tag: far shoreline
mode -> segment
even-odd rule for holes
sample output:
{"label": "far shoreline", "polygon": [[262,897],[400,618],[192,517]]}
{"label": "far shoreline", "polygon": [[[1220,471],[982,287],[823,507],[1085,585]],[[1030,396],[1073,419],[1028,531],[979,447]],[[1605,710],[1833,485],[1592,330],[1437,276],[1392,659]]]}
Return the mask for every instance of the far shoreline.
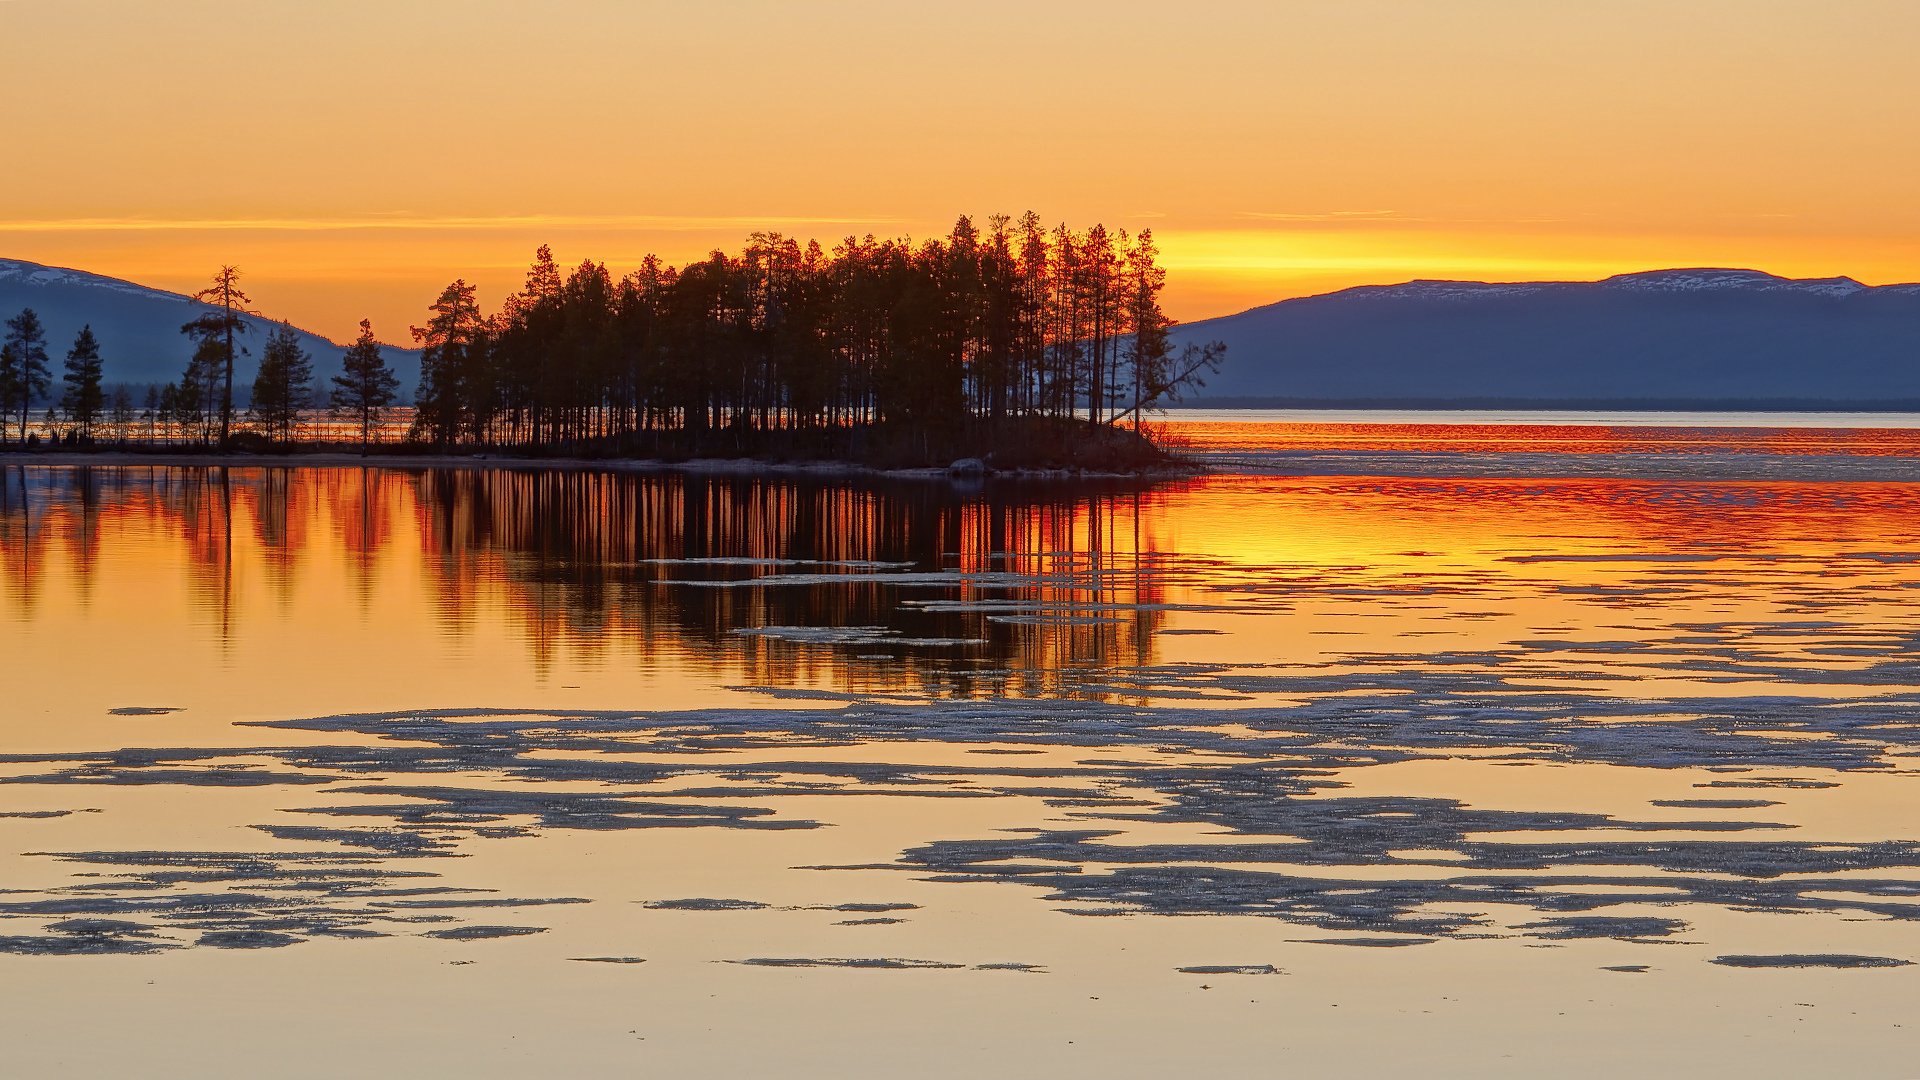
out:
{"label": "far shoreline", "polygon": [[683,460],[571,456],[541,457],[481,452],[464,454],[380,453],[366,455],[334,450],[280,453],[191,451],[75,450],[23,450],[14,445],[0,450],[0,463],[54,467],[112,467],[286,468],[497,469],[520,471],[594,471],[640,475],[681,475],[723,478],[781,478],[859,481],[943,481],[962,487],[990,482],[1042,483],[1127,482],[1155,483],[1194,478],[1212,470],[1198,462],[1184,461],[1158,468],[1130,470],[1095,470],[1076,468],[959,469],[954,467],[883,468],[856,463],[826,460],[775,461],[752,458],[697,457]]}

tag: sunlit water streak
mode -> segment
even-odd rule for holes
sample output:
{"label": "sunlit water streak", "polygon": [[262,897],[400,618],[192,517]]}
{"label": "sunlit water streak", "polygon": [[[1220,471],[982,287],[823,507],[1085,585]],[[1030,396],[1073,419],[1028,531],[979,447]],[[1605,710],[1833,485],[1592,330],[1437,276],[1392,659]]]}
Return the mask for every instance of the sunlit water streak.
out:
{"label": "sunlit water streak", "polygon": [[[701,1071],[874,1072],[1149,1075],[1200,1061],[1242,1070],[1283,1050],[1315,1071],[1614,1072],[1627,1068],[1785,1074],[1823,1062],[1893,1067],[1914,1049],[1903,1010],[1916,968],[1865,966],[1920,959],[1920,859],[1912,812],[1920,738],[1920,488],[1897,482],[1536,475],[1219,475],[1148,489],[878,486],[500,470],[40,468],[0,459],[0,648],[15,673],[1,725],[1,962],[39,980],[8,1033],[33,1063],[132,1061],[77,1037],[81,1017],[121,1009],[150,1040],[207,1023],[136,992],[154,978],[202,1000],[226,980],[266,980],[302,1020],[361,1030],[370,1068],[452,1061],[471,1071],[648,1064]],[[1595,431],[1548,432],[1554,460],[1628,454],[1903,461],[1904,434]],[[1275,430],[1191,433],[1260,456],[1372,443],[1424,461],[1498,458],[1483,429]],[[293,1030],[229,996],[212,1065],[283,1053]],[[354,972],[374,970],[464,1044],[421,1039]],[[558,1006],[537,1019],[490,1003],[528,992]],[[498,1058],[504,1031],[523,1036],[538,1058]],[[126,989],[104,989],[73,965],[123,974]]]}

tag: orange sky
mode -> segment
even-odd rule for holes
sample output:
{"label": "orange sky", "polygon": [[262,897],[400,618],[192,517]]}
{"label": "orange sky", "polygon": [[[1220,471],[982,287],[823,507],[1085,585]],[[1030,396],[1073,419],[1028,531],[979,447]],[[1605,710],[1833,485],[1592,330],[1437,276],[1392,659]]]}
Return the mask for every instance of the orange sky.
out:
{"label": "orange sky", "polygon": [[767,226],[803,237],[944,232],[956,214],[1035,209],[1046,219],[1155,230],[1172,273],[1168,309],[1188,320],[1345,285],[1422,277],[1579,278],[1671,265],[1740,265],[1796,275],[1848,274],[1872,283],[1920,279],[1919,4],[1901,0],[1332,0],[1250,3],[686,3],[445,0],[213,3],[196,0],[0,0],[0,62],[9,103],[0,126],[0,256],[74,266],[172,288],[196,287],[222,261],[241,265],[260,309],[342,339],[363,315],[394,341],[448,279],[466,275],[493,305],[544,241],[566,262],[593,256],[623,271],[651,250],[678,262]]}

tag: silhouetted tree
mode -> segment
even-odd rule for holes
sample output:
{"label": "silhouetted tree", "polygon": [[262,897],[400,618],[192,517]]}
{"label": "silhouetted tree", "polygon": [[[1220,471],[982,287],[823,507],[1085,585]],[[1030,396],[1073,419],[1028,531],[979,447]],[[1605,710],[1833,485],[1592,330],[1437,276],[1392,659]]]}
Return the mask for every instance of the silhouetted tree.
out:
{"label": "silhouetted tree", "polygon": [[[5,443],[7,430],[11,423],[13,403],[19,382],[19,354],[11,342],[0,343],[0,444]],[[23,425],[21,436],[24,443],[25,431]]]}
{"label": "silhouetted tree", "polygon": [[221,266],[208,287],[193,294],[192,300],[213,308],[182,326],[181,332],[198,339],[200,349],[218,349],[219,370],[211,385],[218,388],[219,439],[223,447],[228,440],[233,416],[233,386],[236,357],[235,335],[247,332],[249,327],[244,318],[250,299],[238,286],[239,270],[232,266]]}
{"label": "silhouetted tree", "polygon": [[102,359],[98,342],[89,325],[83,326],[66,357],[62,379],[65,384],[60,406],[83,436],[89,436],[105,405],[105,396],[102,386]]}
{"label": "silhouetted tree", "polygon": [[6,412],[16,407],[19,411],[21,439],[26,441],[31,407],[35,400],[47,392],[50,381],[44,329],[36,313],[30,307],[7,321],[4,347],[12,356],[0,366],[0,394],[5,395]]}
{"label": "silhouetted tree", "polygon": [[395,402],[399,383],[389,368],[373,335],[369,319],[360,321],[360,335],[344,356],[343,373],[332,380],[331,402],[334,407],[358,414],[362,456],[366,454],[376,411]]}
{"label": "silhouetted tree", "polygon": [[157,409],[155,414],[159,423],[161,437],[170,443],[173,439],[173,430],[175,425],[182,420],[181,390],[176,383],[167,383],[159,392]]}
{"label": "silhouetted tree", "polygon": [[183,435],[204,443],[209,442],[220,418],[221,374],[227,353],[223,342],[218,336],[201,337],[178,383],[174,387],[173,419],[180,425]]}
{"label": "silhouetted tree", "polygon": [[109,420],[112,426],[116,440],[125,443],[129,438],[137,417],[132,393],[128,387],[121,385],[114,388],[109,396]]}
{"label": "silhouetted tree", "polygon": [[420,384],[415,396],[415,431],[445,447],[464,433],[479,434],[478,416],[491,413],[491,402],[483,400],[488,387],[478,378],[485,359],[483,336],[484,324],[476,301],[474,287],[459,279],[449,285],[428,309],[433,313],[426,326],[412,328],[413,337],[422,347]]}
{"label": "silhouetted tree", "polygon": [[252,390],[251,411],[269,440],[290,441],[301,411],[311,404],[313,372],[310,359],[300,345],[297,333],[289,323],[282,322],[271,334],[265,344]]}
{"label": "silhouetted tree", "polygon": [[1157,250],[1150,230],[1142,230],[1125,255],[1125,289],[1128,321],[1133,332],[1126,351],[1126,360],[1131,373],[1132,405],[1120,417],[1131,414],[1136,432],[1140,429],[1144,409],[1154,401],[1153,389],[1167,381],[1170,347],[1167,331],[1170,323],[1160,308],[1158,298],[1165,284],[1166,272],[1157,265]]}

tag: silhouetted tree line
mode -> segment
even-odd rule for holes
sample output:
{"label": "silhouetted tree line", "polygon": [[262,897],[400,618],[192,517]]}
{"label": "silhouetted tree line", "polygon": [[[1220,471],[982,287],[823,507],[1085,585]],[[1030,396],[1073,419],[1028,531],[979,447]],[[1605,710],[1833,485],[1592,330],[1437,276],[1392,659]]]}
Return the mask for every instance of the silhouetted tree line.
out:
{"label": "silhouetted tree line", "polygon": [[[1201,383],[1225,357],[1220,342],[1173,351],[1159,297],[1167,279],[1150,231],[1047,229],[1031,211],[1018,220],[995,214],[983,232],[962,215],[947,236],[921,241],[850,236],[830,251],[771,232],[755,232],[742,250],[673,268],[652,255],[623,279],[591,260],[564,274],[543,245],[521,290],[488,316],[464,279],[447,286],[413,335],[423,352],[411,437],[442,447],[744,452],[779,448],[857,454],[884,446],[924,457],[944,450],[1005,447],[1039,425],[1055,432],[1080,415],[1094,428],[1127,424]],[[147,439],[234,445],[234,378],[251,314],[237,267],[222,266],[196,300],[199,312],[181,328],[194,347],[179,381],[149,389],[140,414],[126,388],[103,391],[99,343],[84,329],[68,355],[61,406],[69,421],[68,438],[89,440],[102,421],[122,440],[142,421]],[[301,416],[322,403],[358,420],[362,447],[399,389],[366,320],[325,395],[291,326],[282,323],[264,344],[251,392],[252,437],[284,444],[298,440]],[[48,357],[41,322],[29,309],[8,321],[0,356],[0,441],[13,417],[25,442],[33,404],[49,393]]]}
{"label": "silhouetted tree line", "polygon": [[[51,380],[44,326],[32,308],[26,308],[5,322],[5,333],[0,338],[0,444],[7,440],[8,429],[16,415],[19,441],[24,444],[34,437],[29,432],[32,406],[50,393]],[[95,425],[108,418],[109,399],[103,387],[103,363],[98,341],[89,324],[81,329],[65,359],[61,380],[63,387],[58,404],[72,425],[71,436],[90,439]],[[113,419],[131,409],[122,392],[112,399]],[[49,431],[54,413],[50,404],[47,413]]]}
{"label": "silhouetted tree line", "polygon": [[[42,433],[30,431],[34,405],[48,405],[40,426],[48,436],[70,445],[93,444],[101,433],[123,442],[139,433],[148,443],[187,440],[209,446],[234,444],[236,416],[233,391],[237,358],[248,351],[236,340],[250,332],[248,298],[240,287],[237,267],[222,266],[209,286],[190,297],[201,310],[180,329],[194,344],[185,369],[175,382],[145,388],[144,408],[135,401],[133,387],[105,385],[101,347],[89,324],[80,331],[66,356],[59,399],[52,401],[46,329],[31,307],[6,320],[0,340],[0,445],[16,438],[23,445],[38,441]],[[299,440],[301,421],[322,404],[357,421],[363,451],[376,425],[378,411],[396,402],[399,387],[366,320],[361,321],[359,337],[346,352],[342,374],[332,378],[330,388],[316,385],[311,360],[292,325],[284,322],[273,328],[265,342],[251,388],[251,437],[285,445]]]}
{"label": "silhouetted tree line", "polygon": [[491,316],[482,313],[472,285],[458,279],[442,292],[414,336],[423,351],[413,435],[441,446],[757,448],[781,444],[848,450],[877,428],[928,449],[968,432],[999,430],[1014,418],[1083,416],[1094,425],[1122,423],[1200,383],[1225,355],[1219,343],[1172,352],[1159,299],[1166,280],[1151,234],[1052,228],[1030,212],[1017,221],[996,214],[982,232],[964,215],[946,237],[920,241],[848,237],[830,252],[771,232],[755,232],[738,256],[715,250],[706,260],[675,268],[652,256],[620,280],[591,260],[564,274],[543,245],[521,290]]}

